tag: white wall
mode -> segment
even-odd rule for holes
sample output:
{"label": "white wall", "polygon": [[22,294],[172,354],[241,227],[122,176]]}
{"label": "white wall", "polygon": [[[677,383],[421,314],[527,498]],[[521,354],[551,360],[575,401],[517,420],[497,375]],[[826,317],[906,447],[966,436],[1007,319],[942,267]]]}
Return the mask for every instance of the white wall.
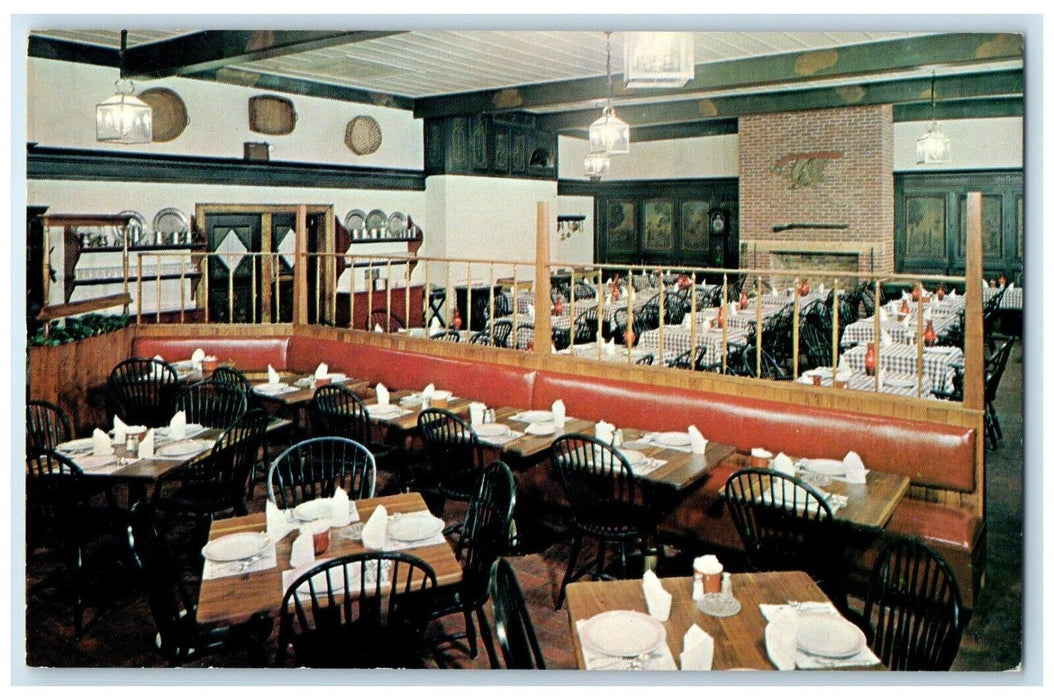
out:
{"label": "white wall", "polygon": [[[95,141],[95,105],[115,93],[116,70],[112,68],[30,58],[27,71],[27,139],[43,145],[103,150],[242,158],[244,142],[270,142],[272,160],[421,170],[423,166],[423,125],[409,111],[295,95],[283,95],[292,101],[299,117],[293,133],[280,137],[251,132],[248,120],[248,98],[274,92],[207,81],[178,78],[136,82],[136,93],[152,87],[166,87],[177,93],[186,105],[190,123],[182,134],[171,142],[135,145],[102,144]],[[382,134],[382,144],[376,153],[364,156],[354,155],[343,142],[347,122],[359,115],[370,115],[378,121]]]}
{"label": "white wall", "polygon": [[939,128],[951,139],[951,160],[948,164],[916,165],[916,140],[928,130],[930,122],[899,122],[894,124],[894,172],[974,169],[1023,168],[1023,117],[1003,117],[1003,118],[950,120],[939,122]]}
{"label": "white wall", "polygon": [[[657,141],[632,143],[632,128],[630,154],[611,157],[611,168],[604,181],[619,180],[733,177],[738,176],[738,136],[734,134],[688,138],[674,141]],[[588,152],[588,142],[584,139],[561,136],[559,142],[560,179],[586,180],[582,167],[584,159]]]}
{"label": "white wall", "polygon": [[551,244],[551,257],[554,262],[566,263],[589,264],[594,263],[594,198],[583,196],[559,196],[557,203],[557,215],[583,215],[587,218],[582,223],[582,230],[573,234],[565,240],[559,240],[559,235],[555,236]]}

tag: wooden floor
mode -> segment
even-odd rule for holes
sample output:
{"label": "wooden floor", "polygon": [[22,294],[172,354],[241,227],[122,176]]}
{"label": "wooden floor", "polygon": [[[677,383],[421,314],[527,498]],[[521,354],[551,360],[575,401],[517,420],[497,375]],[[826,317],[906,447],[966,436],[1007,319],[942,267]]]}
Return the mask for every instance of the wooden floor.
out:
{"label": "wooden floor", "polygon": [[[988,452],[988,559],[987,584],[978,601],[953,670],[1001,671],[1016,667],[1021,661],[1022,599],[1022,492],[1023,470],[1021,385],[1022,381],[1021,350],[1018,346],[1004,376],[998,402],[1006,443],[998,450]],[[28,561],[26,576],[26,661],[29,667],[161,667],[165,664],[152,648],[155,633],[145,598],[134,588],[135,577],[121,570],[115,580],[104,582],[105,599],[111,602],[103,609],[89,611],[87,631],[79,641],[74,641],[70,608],[61,589],[66,579],[63,567],[45,552]],[[566,563],[567,546],[558,542],[541,551],[511,559],[528,602],[548,666],[555,669],[574,668],[566,610],[553,610],[556,587]],[[476,659],[469,658],[463,646],[446,645],[441,648],[447,666],[458,668],[487,668],[486,654],[482,649]],[[242,667],[247,663],[244,657],[212,657],[196,666]],[[461,630],[461,616],[451,616],[429,630],[434,636]],[[675,570],[684,564],[674,559],[669,575],[686,572]]]}

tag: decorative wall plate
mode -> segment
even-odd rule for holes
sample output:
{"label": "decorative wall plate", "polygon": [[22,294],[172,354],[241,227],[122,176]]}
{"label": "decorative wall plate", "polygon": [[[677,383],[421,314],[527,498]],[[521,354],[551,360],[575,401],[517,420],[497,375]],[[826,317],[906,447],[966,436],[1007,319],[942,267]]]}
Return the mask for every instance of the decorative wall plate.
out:
{"label": "decorative wall plate", "polygon": [[155,233],[172,234],[182,235],[190,230],[190,222],[186,215],[180,210],[176,208],[166,208],[159,211],[155,216],[153,222],[153,229]]}
{"label": "decorative wall plate", "polygon": [[285,135],[290,133],[294,130],[297,119],[297,115],[293,103],[287,98],[271,95],[260,95],[250,98],[248,102],[249,122],[251,131],[269,135]]}
{"label": "decorative wall plate", "polygon": [[362,210],[358,209],[354,209],[349,211],[345,218],[344,223],[345,227],[350,231],[362,230],[366,228],[366,213]]}
{"label": "decorative wall plate", "polygon": [[344,139],[346,146],[357,155],[367,155],[376,152],[380,147],[382,140],[381,130],[377,121],[370,116],[360,115],[348,122]]}
{"label": "decorative wall plate", "polygon": [[185,104],[178,94],[167,88],[160,87],[143,90],[138,96],[152,108],[152,142],[167,142],[173,140],[182,134],[189,122],[187,109]]}
{"label": "decorative wall plate", "polygon": [[401,237],[407,235],[406,226],[406,216],[402,212],[396,211],[391,214],[388,219],[388,231],[390,236],[395,237]]}
{"label": "decorative wall plate", "polygon": [[370,211],[370,212],[366,218],[366,228],[369,230],[380,229],[386,226],[388,218],[386,214],[383,210],[375,209]]}

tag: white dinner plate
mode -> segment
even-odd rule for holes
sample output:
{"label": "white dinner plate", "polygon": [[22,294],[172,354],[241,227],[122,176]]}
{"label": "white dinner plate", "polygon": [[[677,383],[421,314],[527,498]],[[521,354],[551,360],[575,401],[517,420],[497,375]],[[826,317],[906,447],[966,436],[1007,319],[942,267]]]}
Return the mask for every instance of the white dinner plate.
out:
{"label": "white dinner plate", "polygon": [[80,452],[93,450],[94,443],[92,438],[81,438],[58,444],[55,449],[59,452]]}
{"label": "white dinner plate", "polygon": [[844,475],[846,470],[844,462],[840,460],[826,459],[804,459],[799,462],[799,467],[810,472],[832,476],[839,476]]}
{"label": "white dinner plate", "polygon": [[671,447],[685,447],[691,444],[689,435],[685,432],[664,432],[657,435],[654,440],[658,444]]}
{"label": "white dinner plate", "polygon": [[509,432],[508,426],[500,423],[488,423],[477,426],[474,428],[478,436],[483,438],[491,437],[489,438],[499,437],[505,435]]}
{"label": "white dinner plate", "polygon": [[199,439],[187,439],[162,446],[156,450],[156,454],[163,457],[180,457],[192,455],[212,448],[214,441]]}
{"label": "white dinner plate", "polygon": [[828,614],[806,614],[799,616],[797,643],[800,650],[811,655],[833,658],[845,658],[860,652],[866,644],[865,634],[855,625],[841,617]]}
{"label": "white dinner plate", "polygon": [[202,551],[205,558],[211,561],[222,562],[237,561],[250,558],[259,553],[271,543],[268,537],[265,533],[236,533],[218,538],[206,544]]}
{"label": "white dinner plate", "polygon": [[530,423],[551,422],[553,421],[553,415],[551,411],[541,410],[531,410],[520,413],[519,420]]}
{"label": "white dinner plate", "polygon": [[393,539],[403,541],[417,541],[429,538],[442,532],[445,526],[445,522],[426,511],[409,513],[388,521],[388,535]]}
{"label": "white dinner plate", "polygon": [[385,405],[373,405],[368,407],[369,412],[375,417],[384,418],[395,417],[403,415],[403,409],[398,406],[391,404]]}
{"label": "white dinner plate", "polygon": [[320,498],[300,504],[293,509],[293,514],[298,520],[308,522],[330,517],[331,513],[331,500],[327,498]]}
{"label": "white dinner plate", "polygon": [[912,388],[916,386],[916,382],[914,379],[896,378],[887,377],[882,381],[885,385],[896,388]]}
{"label": "white dinner plate", "polygon": [[641,452],[630,449],[619,449],[619,452],[624,456],[631,466],[638,466],[646,463],[648,458]]}
{"label": "white dinner plate", "polygon": [[635,657],[655,651],[665,642],[666,632],[664,625],[659,621],[644,613],[626,610],[614,610],[598,614],[581,624],[579,632],[581,643],[590,650],[604,655],[620,657]]}
{"label": "white dinner plate", "polygon": [[551,422],[543,422],[539,423],[531,423],[523,430],[528,434],[538,436],[546,436],[554,434],[556,430],[555,424]]}
{"label": "white dinner plate", "polygon": [[269,382],[267,383],[259,384],[254,386],[254,390],[262,394],[273,394],[282,392],[292,388],[288,383],[280,382],[275,382],[273,383]]}

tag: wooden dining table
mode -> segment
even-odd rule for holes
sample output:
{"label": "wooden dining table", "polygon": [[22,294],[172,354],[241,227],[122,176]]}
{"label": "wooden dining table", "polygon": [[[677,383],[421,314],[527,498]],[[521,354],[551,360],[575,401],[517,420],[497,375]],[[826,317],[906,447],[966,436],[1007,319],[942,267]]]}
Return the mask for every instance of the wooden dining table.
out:
{"label": "wooden dining table", "polygon": [[[295,530],[276,544],[277,567],[265,570],[202,580],[197,603],[197,621],[206,624],[239,624],[262,612],[278,616],[285,591],[282,584],[282,572],[291,568],[289,560],[292,543],[298,534]],[[421,559],[433,568],[439,587],[461,581],[462,571],[449,542],[439,544],[411,547],[401,551]],[[365,524],[378,505],[384,505],[389,514],[418,512],[428,510],[420,493],[411,492],[354,501],[361,521]],[[210,542],[226,535],[241,533],[257,533],[266,531],[265,513],[259,512],[246,516],[217,520],[212,523],[209,534]],[[367,551],[360,540],[343,538],[336,530],[331,530],[328,550],[318,557],[318,561]]]}
{"label": "wooden dining table", "polygon": [[[759,604],[785,604],[793,602],[831,602],[804,571],[731,574],[734,595],[741,605],[741,611],[729,617],[713,617],[700,611],[691,597],[693,579],[689,577],[663,578],[660,583],[672,596],[671,612],[665,624],[666,641],[678,666],[685,633],[694,623],[714,638],[713,670],[776,670],[766,651],[765,634],[767,622],[759,608]],[[578,670],[586,668],[576,623],[604,612],[616,610],[648,611],[640,579],[615,581],[577,582],[567,585],[566,596],[572,642]],[[881,664],[840,670],[884,670]]]}
{"label": "wooden dining table", "polygon": [[[847,499],[847,504],[834,513],[834,519],[862,529],[881,530],[889,520],[897,506],[907,493],[910,485],[910,479],[903,475],[884,472],[870,469],[863,484],[851,484],[844,481],[832,478],[829,484],[819,487],[830,493],[844,495]],[[737,469],[749,467],[749,456],[741,453],[734,453],[727,458]]]}

